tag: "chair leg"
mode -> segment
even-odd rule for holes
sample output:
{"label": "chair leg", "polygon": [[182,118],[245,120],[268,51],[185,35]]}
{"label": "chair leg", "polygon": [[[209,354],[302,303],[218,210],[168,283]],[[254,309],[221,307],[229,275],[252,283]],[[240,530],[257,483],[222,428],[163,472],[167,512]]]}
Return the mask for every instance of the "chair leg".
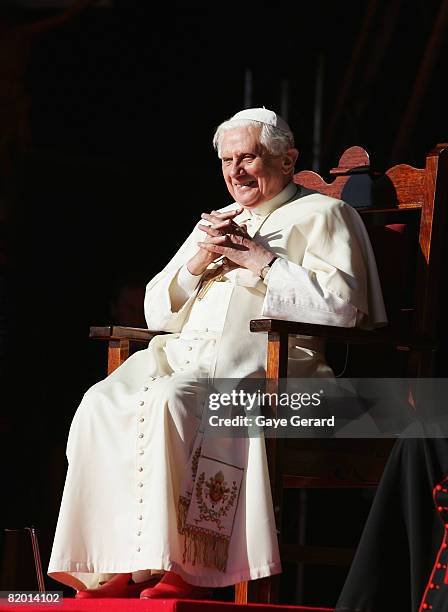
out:
{"label": "chair leg", "polygon": [[108,357],[108,376],[116,369],[129,357],[130,349],[130,344],[129,340],[125,339],[115,340],[109,340]]}
{"label": "chair leg", "polygon": [[268,577],[248,582],[242,582],[235,584],[235,603],[246,604],[250,601],[252,603],[274,604],[278,602],[279,588],[280,577],[278,575]]}
{"label": "chair leg", "polygon": [[247,604],[248,602],[248,582],[246,581],[246,582],[235,583],[235,603],[242,604]]}

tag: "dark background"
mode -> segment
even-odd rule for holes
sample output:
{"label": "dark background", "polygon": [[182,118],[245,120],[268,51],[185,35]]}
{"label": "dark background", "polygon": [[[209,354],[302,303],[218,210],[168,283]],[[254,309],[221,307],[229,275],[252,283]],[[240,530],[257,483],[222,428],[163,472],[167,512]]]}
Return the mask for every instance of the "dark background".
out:
{"label": "dark background", "polygon": [[[29,108],[21,117],[27,137],[14,141],[9,155],[10,167],[1,174],[0,263],[2,402],[1,437],[5,526],[14,527],[35,524],[40,531],[44,562],[48,559],[66,469],[64,451],[69,424],[83,392],[105,374],[105,348],[88,341],[89,324],[144,324],[141,298],[145,284],[178,248],[200,213],[229,203],[211,140],[217,125],[245,106],[245,74],[251,70],[253,85],[251,104],[280,111],[282,81],[288,82],[288,118],[301,153],[296,169],[312,168],[317,75],[321,73],[323,90],[318,170],[326,174],[349,144],[364,145],[378,171],[400,161],[423,167],[426,155],[436,143],[448,140],[448,118],[442,88],[448,68],[446,35],[437,39],[435,24],[445,25],[438,12],[447,2],[428,0],[417,2],[281,2],[241,4],[178,2],[155,4],[142,0],[112,0],[103,7],[90,6],[65,23],[24,39],[11,37],[3,55],[0,38],[0,106],[3,131],[15,118],[7,97],[17,85]],[[30,7],[17,1],[1,16],[9,34],[62,13],[55,9]],[[416,110],[401,139],[399,133],[414,91],[417,99]],[[360,530],[368,502],[348,520]],[[337,587],[322,595],[321,604],[332,603]],[[444,352],[437,363],[440,376],[445,374]],[[417,80],[426,53],[425,80]]]}

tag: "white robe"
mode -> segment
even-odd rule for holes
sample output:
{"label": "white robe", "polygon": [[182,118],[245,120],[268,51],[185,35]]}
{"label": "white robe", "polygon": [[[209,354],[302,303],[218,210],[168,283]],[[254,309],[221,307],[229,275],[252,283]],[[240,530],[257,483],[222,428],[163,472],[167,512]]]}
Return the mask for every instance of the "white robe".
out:
{"label": "white robe", "polygon": [[[239,439],[237,461],[246,466],[233,527],[226,572],[183,561],[183,536],[178,534],[176,510],[182,480],[200,422],[202,408],[200,379],[265,377],[266,336],[249,332],[249,320],[262,317],[275,318],[350,327],[361,323],[368,327],[384,323],[386,319],[375,264],[365,229],[356,211],[340,201],[298,189],[291,182],[279,195],[251,211],[244,211],[236,221],[247,224],[249,233],[278,256],[264,282],[246,269],[237,268],[225,274],[222,280],[215,283],[201,300],[197,300],[198,280],[187,271],[186,264],[205,235],[197,227],[164,270],[148,283],[144,308],[149,328],[171,333],[153,338],[147,349],[134,354],[114,373],[87,391],[74,417],[67,444],[68,471],[48,572],[52,577],[79,589],[92,588],[113,573],[160,569],[175,571],[191,584],[215,587],[268,576],[281,570],[263,438]],[[323,356],[323,342],[315,338],[290,338],[289,374],[296,376],[332,376]]]}

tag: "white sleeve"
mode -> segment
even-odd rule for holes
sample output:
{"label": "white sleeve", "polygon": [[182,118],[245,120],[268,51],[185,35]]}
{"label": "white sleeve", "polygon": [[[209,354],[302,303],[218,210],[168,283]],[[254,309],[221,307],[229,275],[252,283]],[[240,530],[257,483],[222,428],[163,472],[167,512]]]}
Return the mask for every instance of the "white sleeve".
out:
{"label": "white sleeve", "polygon": [[[199,284],[200,277],[195,277],[186,270],[186,264],[197,251],[197,243],[201,238],[199,230],[195,229],[166,267],[147,284],[144,305],[146,321],[149,329],[174,333],[180,331],[187,317],[196,295],[197,288]],[[193,279],[197,286],[193,287]]]}
{"label": "white sleeve", "polygon": [[267,287],[262,313],[263,317],[282,319],[299,322],[346,327],[356,327],[359,312],[355,306],[325,289],[325,283],[319,283],[319,273],[315,273],[285,259],[277,258],[264,280]]}
{"label": "white sleeve", "polygon": [[169,286],[169,292],[171,300],[172,310],[177,312],[181,308],[195,291],[201,279],[201,275],[194,275],[190,273],[186,264],[181,267]]}

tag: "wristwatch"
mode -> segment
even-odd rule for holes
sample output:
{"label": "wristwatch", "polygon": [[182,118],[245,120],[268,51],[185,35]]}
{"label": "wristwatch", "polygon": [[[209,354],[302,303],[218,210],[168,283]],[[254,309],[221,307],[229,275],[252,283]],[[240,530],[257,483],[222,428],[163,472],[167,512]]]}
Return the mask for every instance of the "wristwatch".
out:
{"label": "wristwatch", "polygon": [[278,256],[274,256],[269,263],[262,268],[259,275],[262,280],[264,280],[269,271],[270,271],[271,267],[276,260]]}

